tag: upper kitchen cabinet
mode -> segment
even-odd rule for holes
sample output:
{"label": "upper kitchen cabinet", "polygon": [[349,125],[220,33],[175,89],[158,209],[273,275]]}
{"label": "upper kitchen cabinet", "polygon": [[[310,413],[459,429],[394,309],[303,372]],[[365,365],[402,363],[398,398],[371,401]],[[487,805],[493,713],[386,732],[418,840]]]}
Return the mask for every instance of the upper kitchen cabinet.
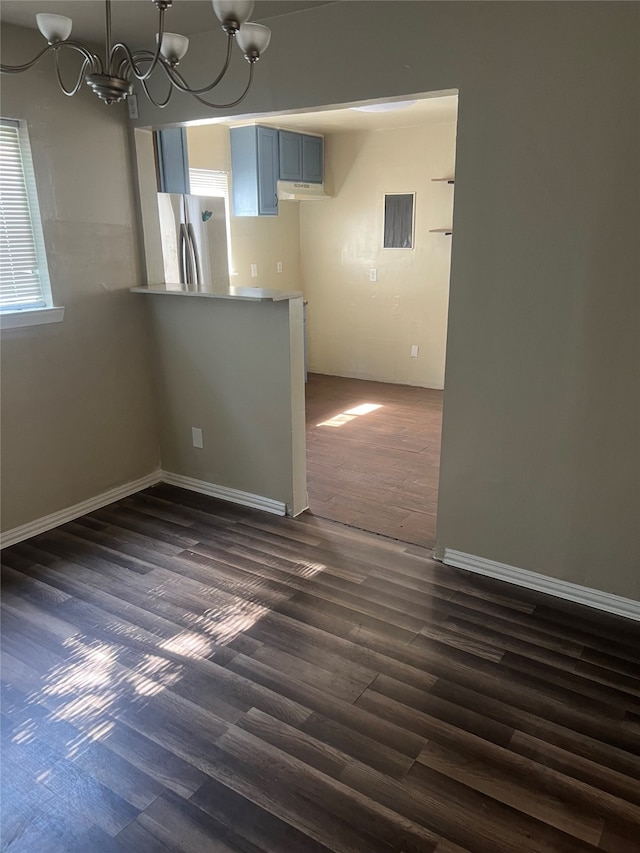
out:
{"label": "upper kitchen cabinet", "polygon": [[273,128],[251,125],[230,129],[230,136],[233,194],[233,208],[235,216],[255,216],[278,215],[277,184],[279,173],[279,147],[278,130]]}
{"label": "upper kitchen cabinet", "polygon": [[279,133],[279,175],[281,180],[292,181],[298,181],[302,180],[302,135],[298,133],[280,130]]}
{"label": "upper kitchen cabinet", "polygon": [[324,178],[323,171],[323,137],[304,134],[302,136],[302,152],[303,174],[302,181],[311,183],[322,183]]}
{"label": "upper kitchen cabinet", "polygon": [[288,181],[300,181],[308,183],[323,183],[323,137],[280,130],[279,135],[279,175],[281,180]]}
{"label": "upper kitchen cabinet", "polygon": [[158,185],[158,192],[186,194],[190,192],[187,142],[185,128],[170,128],[154,132]]}

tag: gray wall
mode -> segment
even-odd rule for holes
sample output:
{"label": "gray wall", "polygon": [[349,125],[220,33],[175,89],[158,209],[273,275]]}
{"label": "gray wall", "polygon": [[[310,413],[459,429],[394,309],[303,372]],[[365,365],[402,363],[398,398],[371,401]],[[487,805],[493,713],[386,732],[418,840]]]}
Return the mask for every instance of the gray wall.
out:
{"label": "gray wall", "polygon": [[[162,467],[165,471],[283,502],[293,515],[306,507],[302,310],[302,299],[274,302],[254,302],[166,295],[139,295],[151,311],[161,432]],[[203,448],[192,447],[192,427],[203,429]]]}
{"label": "gray wall", "polygon": [[[159,466],[158,443],[152,397],[146,316],[138,298],[127,289],[141,283],[125,108],[106,108],[87,90],[71,100],[58,91],[51,65],[46,67],[19,76],[2,78],[2,115],[28,121],[54,300],[67,308],[63,323],[3,331],[1,352],[2,470],[2,530],[7,530],[61,510],[150,473]],[[2,62],[19,63],[42,48],[42,37],[31,30],[2,26]]]}
{"label": "gray wall", "polygon": [[[257,69],[258,84],[237,113],[286,110],[453,88],[459,89],[455,200],[438,549],[447,547],[633,598],[640,598],[637,525],[639,514],[639,254],[639,39],[640,7],[635,3],[345,2],[273,20],[273,43]],[[183,97],[162,114],[141,103],[141,125],[205,117],[205,109]],[[193,37],[184,73],[208,59],[206,35]],[[245,78],[240,61],[236,79],[219,96],[231,96]]]}

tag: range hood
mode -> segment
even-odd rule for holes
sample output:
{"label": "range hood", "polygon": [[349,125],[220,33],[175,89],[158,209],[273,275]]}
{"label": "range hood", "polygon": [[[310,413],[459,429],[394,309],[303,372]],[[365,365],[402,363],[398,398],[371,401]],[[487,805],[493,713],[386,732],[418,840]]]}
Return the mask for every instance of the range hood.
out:
{"label": "range hood", "polygon": [[327,199],[331,197],[325,192],[323,184],[294,181],[277,181],[277,196],[279,200],[303,201]]}

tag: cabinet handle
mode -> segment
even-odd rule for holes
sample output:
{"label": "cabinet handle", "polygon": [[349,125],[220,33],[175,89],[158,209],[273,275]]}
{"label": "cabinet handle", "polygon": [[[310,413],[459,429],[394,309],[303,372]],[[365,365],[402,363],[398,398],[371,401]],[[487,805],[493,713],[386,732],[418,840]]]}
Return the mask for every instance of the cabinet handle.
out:
{"label": "cabinet handle", "polygon": [[277,193],[275,193],[274,196],[274,202],[276,209],[278,206],[278,200]]}

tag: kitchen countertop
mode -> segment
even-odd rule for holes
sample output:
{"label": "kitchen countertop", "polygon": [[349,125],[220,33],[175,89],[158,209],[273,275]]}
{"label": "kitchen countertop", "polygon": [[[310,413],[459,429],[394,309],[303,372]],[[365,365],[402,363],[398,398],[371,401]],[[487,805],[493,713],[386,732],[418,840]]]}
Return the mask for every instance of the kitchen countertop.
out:
{"label": "kitchen countertop", "polygon": [[289,292],[272,289],[230,286],[212,291],[196,291],[183,284],[160,284],[160,285],[133,287],[129,291],[138,293],[210,298],[266,302],[274,302],[290,300],[302,297],[302,292],[298,291]]}

